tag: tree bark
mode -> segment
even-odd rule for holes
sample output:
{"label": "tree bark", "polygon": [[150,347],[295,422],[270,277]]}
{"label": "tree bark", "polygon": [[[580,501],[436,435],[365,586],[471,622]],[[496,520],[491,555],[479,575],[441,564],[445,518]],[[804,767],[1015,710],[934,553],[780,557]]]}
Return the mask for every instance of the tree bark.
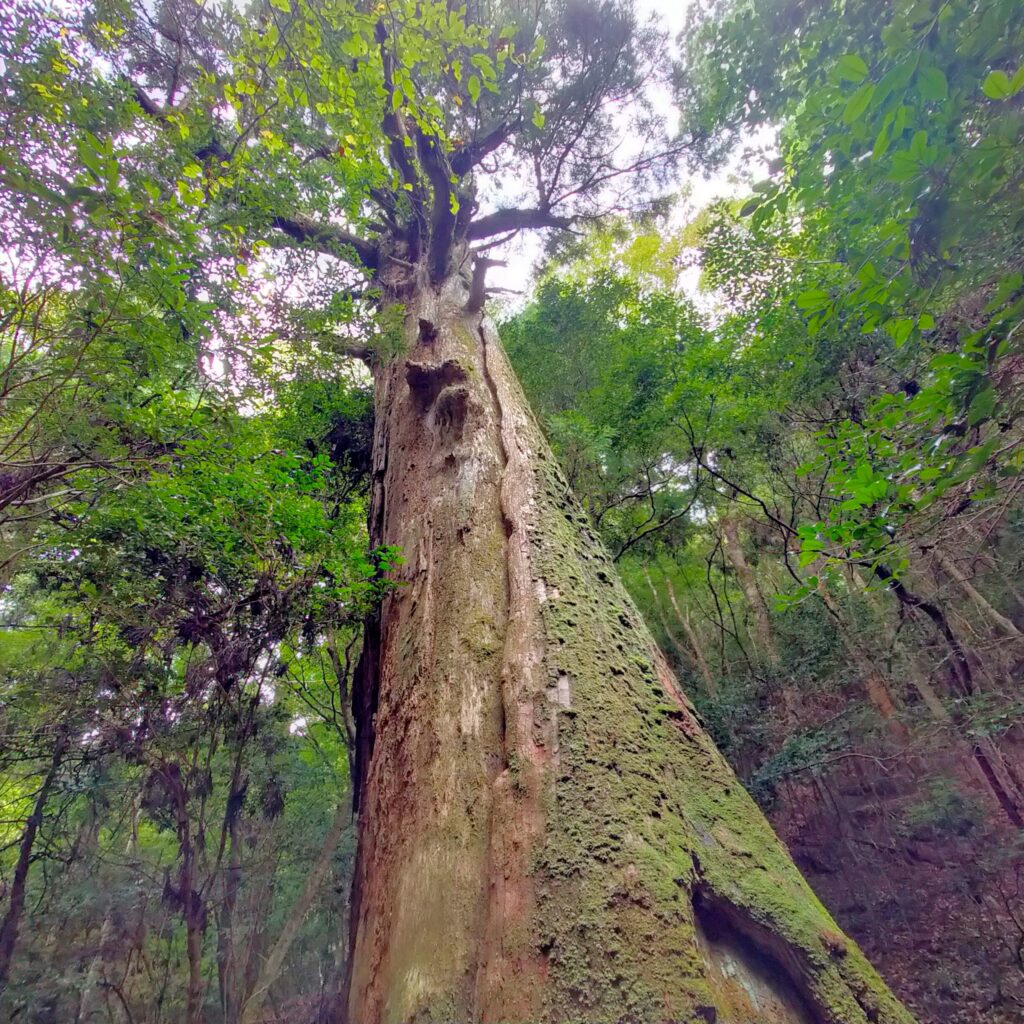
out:
{"label": "tree bark", "polygon": [[756,1018],[764,1024],[894,1024],[911,1020],[816,899],[760,813],[704,733],[568,487],[526,403],[490,323],[466,309],[468,284],[454,278],[436,290],[419,287],[404,293],[408,346],[403,355],[377,369],[372,540],[401,547],[405,562],[368,635],[355,696],[361,740],[357,774],[360,813],[347,1010],[348,1024],[458,1022],[731,1022]]}

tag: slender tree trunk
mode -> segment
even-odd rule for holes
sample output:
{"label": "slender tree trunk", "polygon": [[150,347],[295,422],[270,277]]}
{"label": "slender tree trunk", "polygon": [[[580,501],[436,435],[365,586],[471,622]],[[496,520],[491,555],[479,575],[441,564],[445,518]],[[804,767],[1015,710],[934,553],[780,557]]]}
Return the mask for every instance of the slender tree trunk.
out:
{"label": "slender tree trunk", "polygon": [[258,1020],[269,989],[280,975],[286,958],[315,899],[320,892],[331,865],[331,859],[351,816],[347,801],[343,801],[337,809],[316,861],[307,877],[304,887],[293,905],[277,939],[264,961],[252,990],[245,1001],[240,1014],[240,1024],[254,1024]]}
{"label": "slender tree trunk", "polygon": [[757,582],[744,553],[736,520],[730,516],[725,516],[721,522],[725,552],[739,579],[740,585],[754,618],[758,644],[763,655],[767,656],[772,662],[777,662],[779,658],[772,631],[768,608]]}
{"label": "slender tree trunk", "polygon": [[[940,606],[911,591],[883,565],[876,564],[873,571],[885,583],[911,616],[928,618],[946,643],[949,653],[949,665],[954,684],[954,690],[959,696],[970,697],[976,693],[971,665],[965,650]],[[988,738],[969,737],[969,731],[958,714],[949,719],[969,746],[976,765],[1010,824],[1017,829],[1024,828],[1024,793],[996,745]]]}
{"label": "slender tree trunk", "polygon": [[186,993],[186,1011],[185,1024],[203,1024],[203,1008],[204,986],[202,970],[202,948],[205,925],[203,908],[199,904],[200,896],[192,891],[186,898],[188,902],[185,918],[186,928],[186,955],[188,966],[188,977]]}
{"label": "slender tree trunk", "polygon": [[932,551],[935,561],[944,573],[952,579],[976,606],[986,619],[1007,637],[1020,638],[1021,634],[1013,622],[1001,613],[976,589],[957,563],[936,546]]}
{"label": "slender tree trunk", "polygon": [[942,702],[927,676],[915,667],[910,671],[910,680],[933,718],[938,722],[949,725],[952,720],[949,712]]}
{"label": "slender tree trunk", "polygon": [[911,1020],[817,901],[760,813],[704,733],[552,458],[490,325],[466,310],[464,286],[456,279],[436,293],[421,289],[404,295],[409,349],[377,372],[372,539],[402,547],[401,587],[387,597],[369,635],[358,680],[360,837],[353,897],[353,944],[347,1002],[349,1024],[457,1022],[681,1022],[758,1020],[762,1024],[894,1024]]}
{"label": "slender tree trunk", "polygon": [[10,884],[8,909],[0,926],[0,994],[4,991],[7,985],[25,903],[27,881],[35,841],[44,816],[45,808],[63,761],[68,742],[67,733],[62,729],[57,738],[46,774],[36,795],[33,807],[24,827]]}
{"label": "slender tree trunk", "polygon": [[[218,979],[222,1012],[225,1024],[237,1024],[239,1019],[240,981],[238,976],[235,934],[235,912],[242,880],[241,847],[241,811],[237,807],[228,809],[228,859],[223,879],[223,892],[217,920],[217,951]],[[229,804],[238,799],[238,790],[233,788],[229,796]]]}
{"label": "slender tree trunk", "polygon": [[669,577],[664,575],[665,582],[670,601],[690,645],[694,658],[704,682],[709,695],[713,698],[717,698],[718,694],[717,682],[705,658],[697,635],[691,624],[688,613],[683,612],[678,603],[672,582]]}
{"label": "slender tree trunk", "polygon": [[[115,935],[115,921],[114,902],[112,899],[105,913],[100,932],[99,948],[92,960],[84,982],[77,1017],[78,1024],[91,1024],[105,1014],[104,998],[107,981],[107,965],[111,958]],[[132,800],[129,825],[129,834],[125,847],[126,860],[130,860],[136,848],[138,837],[138,817],[141,806],[141,795]]]}
{"label": "slender tree trunk", "polygon": [[869,652],[863,648],[854,630],[850,627],[842,607],[830,592],[824,579],[819,577],[818,593],[834,620],[838,634],[851,659],[858,670],[868,700],[885,720],[891,731],[900,739],[907,739],[910,730],[897,718],[897,705],[884,675]]}
{"label": "slender tree trunk", "polygon": [[202,965],[202,949],[207,920],[205,900],[196,887],[196,867],[197,849],[188,808],[188,795],[183,783],[179,766],[172,762],[163,766],[162,770],[168,790],[174,802],[179,849],[180,865],[178,873],[178,896],[181,902],[181,911],[186,933],[185,951],[188,970],[186,1001],[185,1024],[203,1024],[204,983]]}
{"label": "slender tree trunk", "polygon": [[690,647],[683,643],[672,628],[661,604],[656,587],[651,576],[649,569],[645,567],[644,574],[646,581],[651,592],[654,605],[666,636],[678,653],[682,656],[692,661],[696,660]]}

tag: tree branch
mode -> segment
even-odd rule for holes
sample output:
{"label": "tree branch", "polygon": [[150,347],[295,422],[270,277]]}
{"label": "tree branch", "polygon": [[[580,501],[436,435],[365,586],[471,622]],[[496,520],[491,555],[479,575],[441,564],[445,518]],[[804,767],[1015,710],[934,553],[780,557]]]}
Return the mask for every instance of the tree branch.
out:
{"label": "tree branch", "polygon": [[425,172],[433,194],[432,199],[428,248],[428,259],[431,278],[434,283],[440,282],[446,275],[455,235],[456,212],[452,207],[451,197],[452,189],[452,170],[443,151],[438,137],[426,135],[421,129],[416,130],[416,143],[419,162]]}
{"label": "tree branch", "polygon": [[345,250],[350,249],[354,251],[363,266],[371,270],[379,267],[379,251],[376,244],[363,239],[344,229],[332,224],[315,221],[311,218],[301,214],[296,214],[289,217],[279,216],[274,218],[273,225],[290,238],[322,253],[351,261]]}
{"label": "tree branch", "polygon": [[487,238],[494,235],[526,229],[536,229],[548,227],[567,229],[572,226],[574,218],[556,215],[545,209],[503,209],[479,218],[470,224],[467,237],[471,241]]}
{"label": "tree branch", "polygon": [[502,145],[509,138],[512,133],[522,126],[522,117],[510,123],[505,120],[489,133],[478,140],[467,145],[452,156],[451,161],[452,172],[460,177],[466,174]]}
{"label": "tree branch", "polygon": [[487,270],[495,266],[506,266],[505,261],[491,259],[484,257],[477,257],[474,262],[469,296],[466,307],[468,312],[479,312],[483,308],[486,298],[487,291],[485,282]]}

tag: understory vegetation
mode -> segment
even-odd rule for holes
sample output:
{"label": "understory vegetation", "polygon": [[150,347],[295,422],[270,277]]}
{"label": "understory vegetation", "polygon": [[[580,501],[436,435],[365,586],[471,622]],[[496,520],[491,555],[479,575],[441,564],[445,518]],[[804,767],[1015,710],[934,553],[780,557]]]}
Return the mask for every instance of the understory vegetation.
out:
{"label": "understory vegetation", "polygon": [[[341,224],[385,231],[360,197],[394,186],[396,219],[419,187],[385,169],[394,147],[364,112],[387,80],[385,114],[422,126],[451,107],[467,135],[442,139],[454,162],[501,116],[553,163],[543,132],[587,103],[590,68],[615,4],[549,4],[567,35],[557,58],[583,70],[566,98],[542,42],[518,43],[545,5],[321,2],[264,0],[248,5],[103,0],[86,6],[13,3],[0,16],[0,831],[0,1016],[27,1024],[242,1024],[332,1021],[348,966],[359,722],[352,697],[365,624],[396,589],[409,552],[372,543],[374,403],[370,371],[403,353],[400,311],[331,253],[309,219],[278,212],[299,205],[338,228],[329,244],[366,258]],[[1010,1023],[1024,1015],[1024,14],[1018,0],[720,0],[693,5],[664,89],[673,111],[644,110],[677,138],[680,177],[635,167],[658,195],[635,210],[625,199],[509,227],[550,230],[526,295],[487,305],[530,404],[579,500],[708,732],[769,819],[822,902],[922,1024]],[[685,180],[729,169],[728,197],[697,205]],[[512,82],[529,97],[530,118],[486,107]],[[398,63],[373,64],[386,16]],[[454,99],[420,85],[443,64]],[[655,18],[643,46],[665,47]]]}

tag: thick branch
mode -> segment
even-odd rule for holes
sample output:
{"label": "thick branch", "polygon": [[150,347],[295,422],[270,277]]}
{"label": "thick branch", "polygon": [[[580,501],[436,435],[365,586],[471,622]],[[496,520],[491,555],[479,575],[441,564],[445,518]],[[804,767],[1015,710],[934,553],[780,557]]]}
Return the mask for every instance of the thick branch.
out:
{"label": "thick branch", "polygon": [[379,251],[377,245],[361,238],[344,229],[332,224],[319,222],[299,213],[289,217],[279,216],[274,218],[273,225],[293,240],[306,245],[320,252],[351,261],[345,250],[350,249],[355,252],[363,266],[369,269],[376,269],[379,264]]}
{"label": "thick branch", "polygon": [[427,176],[433,193],[431,212],[428,256],[431,279],[436,283],[442,280],[446,275],[455,234],[456,212],[452,207],[452,171],[437,137],[427,135],[418,129],[416,138],[419,161]]}
{"label": "thick branch", "polygon": [[465,175],[489,155],[501,146],[522,124],[522,118],[517,118],[513,123],[503,121],[499,126],[480,139],[467,145],[451,157],[451,166],[453,173],[461,177]]}
{"label": "thick branch", "polygon": [[467,306],[467,312],[478,312],[483,308],[486,298],[487,291],[486,286],[486,274],[488,269],[495,266],[506,266],[505,261],[491,259],[484,257],[477,257],[474,263],[470,291]]}
{"label": "thick branch", "polygon": [[503,209],[479,218],[470,225],[468,231],[468,240],[473,241],[504,233],[526,229],[536,229],[548,227],[567,229],[573,225],[573,218],[556,215],[544,209]]}

